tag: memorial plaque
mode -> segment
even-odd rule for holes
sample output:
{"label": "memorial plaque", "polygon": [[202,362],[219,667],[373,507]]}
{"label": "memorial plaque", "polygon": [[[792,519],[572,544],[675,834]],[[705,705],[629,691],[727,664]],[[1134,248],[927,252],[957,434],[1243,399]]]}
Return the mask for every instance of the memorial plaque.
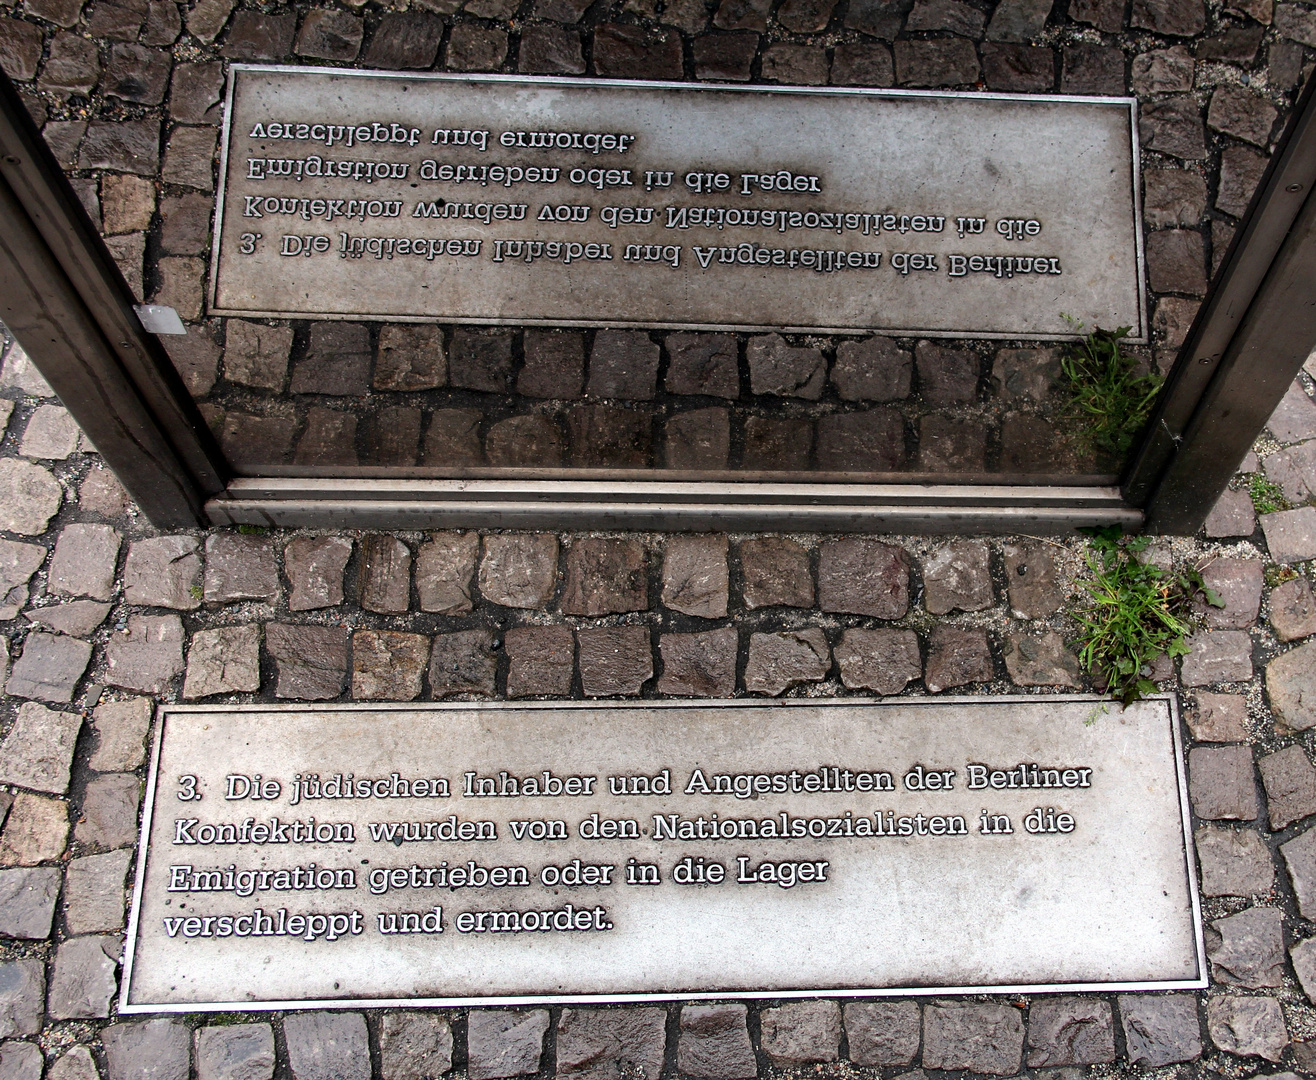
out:
{"label": "memorial plaque", "polygon": [[464,323],[792,330],[1046,339],[1073,336],[1065,315],[1091,326],[1132,326],[1131,341],[1146,341],[1134,99],[838,89],[737,87],[502,76],[411,74],[232,65],[210,307],[219,315],[433,320]]}
{"label": "memorial plaque", "polygon": [[1025,698],[851,701],[164,707],[149,780],[120,1011],[220,1010],[405,1001],[431,1003],[579,998],[836,995],[1016,989],[1205,987],[1205,970],[1175,705],[1164,698],[1123,709],[1084,697]]}

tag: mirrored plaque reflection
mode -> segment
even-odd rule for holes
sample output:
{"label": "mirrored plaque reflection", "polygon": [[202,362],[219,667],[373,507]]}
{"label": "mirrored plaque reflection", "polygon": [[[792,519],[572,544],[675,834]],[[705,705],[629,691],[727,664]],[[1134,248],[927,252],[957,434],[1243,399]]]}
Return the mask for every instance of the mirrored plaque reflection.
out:
{"label": "mirrored plaque reflection", "polygon": [[357,469],[403,476],[481,477],[664,476],[671,478],[841,481],[938,479],[1102,482],[1118,471],[1122,449],[1095,438],[1062,364],[1070,345],[885,337],[838,337],[632,330],[487,329],[422,323],[282,322],[229,318],[190,327],[187,337],[163,339],[231,461],[242,473],[352,476]]}

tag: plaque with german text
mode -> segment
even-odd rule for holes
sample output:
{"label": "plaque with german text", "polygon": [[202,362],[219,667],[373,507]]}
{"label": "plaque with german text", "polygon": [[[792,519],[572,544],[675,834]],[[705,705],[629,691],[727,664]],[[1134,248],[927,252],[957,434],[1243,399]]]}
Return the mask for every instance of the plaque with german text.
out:
{"label": "plaque with german text", "polygon": [[961,991],[1194,988],[1207,985],[1175,706],[1164,697],[1123,708],[1086,697],[982,699],[286,706],[163,706],[149,781],[122,992],[122,1012],[228,1010],[400,1002],[440,1004],[652,997],[843,995]]}
{"label": "plaque with german text", "polygon": [[1132,327],[1131,341],[1146,341],[1135,110],[1133,99],[795,87],[737,87],[490,75],[420,74],[232,65],[227,106],[210,304],[216,315],[445,321],[450,323],[895,333],[1041,340],[1074,337],[1075,324]]}

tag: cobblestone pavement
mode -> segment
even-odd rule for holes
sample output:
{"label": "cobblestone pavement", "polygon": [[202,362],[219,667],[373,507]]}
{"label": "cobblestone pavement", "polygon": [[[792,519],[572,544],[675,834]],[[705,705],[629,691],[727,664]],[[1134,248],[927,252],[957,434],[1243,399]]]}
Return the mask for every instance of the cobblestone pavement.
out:
{"label": "cobblestone pavement", "polygon": [[1279,482],[1298,508],[1256,517],[1241,474],[1197,539],[1156,540],[1150,556],[1166,563],[1192,560],[1223,598],[1177,671],[1163,664],[1159,685],[1181,692],[1213,987],[1205,993],[682,1005],[592,1009],[380,1010],[116,1020],[114,999],[153,702],[479,698],[1039,693],[1083,688],[1066,613],[1082,568],[1080,540],[679,534],[206,532],[160,534],[143,519],[16,346],[0,371],[0,410],[7,424],[0,450],[0,576],[7,695],[0,702],[0,1080],[188,1080],[263,1080],[275,1073],[301,1080],[426,1080],[454,1070],[475,1080],[520,1076],[740,1078],[796,1070],[889,1077],[923,1070],[1073,1078],[1081,1065],[1102,1076],[1175,1066],[1162,1074],[1240,1077],[1296,1069],[1316,1074],[1316,833],[1304,830],[1315,813],[1316,606],[1311,583],[1316,557],[1316,405],[1303,375],[1242,467]]}

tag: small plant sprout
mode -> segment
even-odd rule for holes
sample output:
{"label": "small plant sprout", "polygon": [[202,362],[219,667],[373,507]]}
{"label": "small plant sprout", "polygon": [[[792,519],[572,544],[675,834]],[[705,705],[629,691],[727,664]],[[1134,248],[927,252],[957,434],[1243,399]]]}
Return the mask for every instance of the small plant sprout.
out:
{"label": "small plant sprout", "polygon": [[[1121,351],[1121,343],[1131,330],[1126,326],[1112,331],[1095,328],[1069,349],[1061,361],[1062,370],[1070,385],[1069,417],[1077,426],[1077,438],[1087,449],[1107,458],[1123,459],[1147,421],[1163,380],[1159,375],[1138,372],[1138,360]],[[1075,333],[1083,331],[1085,325],[1069,316],[1062,316]]]}
{"label": "small plant sprout", "polygon": [[1278,484],[1260,473],[1254,473],[1249,477],[1248,488],[1256,513],[1260,515],[1290,509],[1290,505]]}
{"label": "small plant sprout", "polygon": [[1198,623],[1192,604],[1198,596],[1211,607],[1225,606],[1219,596],[1206,586],[1198,569],[1188,565],[1175,574],[1138,559],[1150,541],[1145,537],[1123,538],[1118,527],[1087,530],[1092,538],[1085,559],[1092,578],[1079,582],[1083,595],[1075,616],[1083,631],[1079,660],[1088,672],[1105,680],[1109,693],[1126,705],[1156,691],[1149,668],[1162,656],[1176,657],[1188,653],[1184,638]]}

